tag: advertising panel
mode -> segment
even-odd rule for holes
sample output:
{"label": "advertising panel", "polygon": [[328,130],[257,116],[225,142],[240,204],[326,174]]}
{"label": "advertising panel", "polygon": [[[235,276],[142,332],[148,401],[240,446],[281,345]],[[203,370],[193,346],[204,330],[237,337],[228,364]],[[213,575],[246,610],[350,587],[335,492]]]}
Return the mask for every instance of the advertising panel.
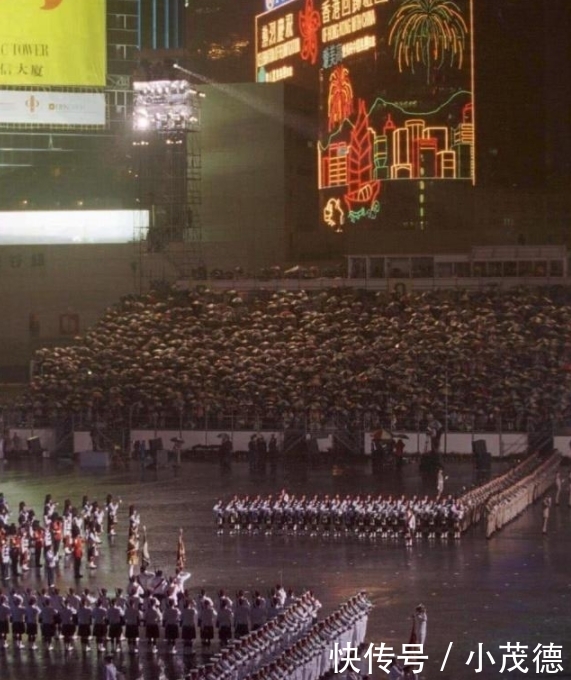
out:
{"label": "advertising panel", "polygon": [[475,133],[473,0],[293,0],[287,3],[269,2],[272,9],[256,17],[256,78],[259,83],[287,80],[320,90],[320,130],[317,161],[322,223],[338,232],[352,224],[382,221],[385,198],[392,196],[392,204],[417,201],[406,216],[407,223],[423,229],[426,224],[427,188],[458,180],[474,184],[476,176]]}
{"label": "advertising panel", "polygon": [[474,122],[472,0],[403,0],[375,4],[373,0],[349,3],[322,0],[322,49],[324,54],[320,98],[321,104],[320,137],[318,148],[318,175],[323,223],[338,231],[349,225],[382,219],[385,195],[414,184],[418,196],[412,214],[416,224],[421,230],[426,222],[426,189],[441,180],[475,181],[475,133]]}
{"label": "advertising panel", "polygon": [[0,0],[0,85],[21,86],[70,86],[103,87],[106,81],[106,0]]}
{"label": "advertising panel", "polygon": [[135,234],[143,236],[149,225],[149,212],[144,210],[83,210],[79,211],[20,211],[0,212],[0,245],[68,244],[118,244],[132,242]]}
{"label": "advertising panel", "polygon": [[21,124],[78,126],[84,125],[97,126],[104,126],[106,122],[106,109],[104,93],[72,93],[12,90],[0,90],[0,124]]}

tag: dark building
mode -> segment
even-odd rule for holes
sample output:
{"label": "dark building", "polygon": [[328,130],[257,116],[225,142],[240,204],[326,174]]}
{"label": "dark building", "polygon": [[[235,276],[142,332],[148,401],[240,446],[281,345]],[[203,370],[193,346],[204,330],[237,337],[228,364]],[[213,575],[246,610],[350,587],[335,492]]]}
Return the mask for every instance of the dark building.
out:
{"label": "dark building", "polygon": [[571,128],[569,121],[571,114],[571,4],[565,0],[534,1],[530,0],[501,0],[493,3],[475,3],[476,21],[477,124],[479,141],[479,182],[485,185],[536,190],[568,184],[570,178]]}
{"label": "dark building", "polygon": [[254,81],[254,62],[253,47],[254,16],[263,11],[264,0],[190,0],[187,17],[187,44],[190,60],[189,65],[191,69],[202,77],[204,82],[222,82],[226,83],[249,82]]}

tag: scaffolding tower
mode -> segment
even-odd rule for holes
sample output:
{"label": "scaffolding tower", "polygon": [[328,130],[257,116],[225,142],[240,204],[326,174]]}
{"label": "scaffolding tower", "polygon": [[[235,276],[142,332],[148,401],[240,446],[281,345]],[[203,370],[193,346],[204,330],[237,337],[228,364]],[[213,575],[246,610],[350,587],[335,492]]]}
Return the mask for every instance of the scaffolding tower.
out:
{"label": "scaffolding tower", "polygon": [[149,212],[149,226],[136,225],[135,241],[139,244],[139,283],[141,291],[159,283],[171,283],[177,280],[189,278],[202,264],[202,235],[200,215],[202,178],[200,107],[201,94],[186,81],[148,81],[134,84],[135,96],[133,119],[134,137],[133,142],[138,188],[138,202],[141,209]]}

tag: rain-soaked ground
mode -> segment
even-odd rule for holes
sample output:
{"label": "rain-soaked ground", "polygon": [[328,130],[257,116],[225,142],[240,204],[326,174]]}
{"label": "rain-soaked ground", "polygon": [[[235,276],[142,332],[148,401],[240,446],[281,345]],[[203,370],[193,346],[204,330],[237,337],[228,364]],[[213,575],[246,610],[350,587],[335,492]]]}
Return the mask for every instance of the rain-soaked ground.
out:
{"label": "rain-soaked ground", "polygon": [[[184,527],[191,591],[204,587],[212,595],[221,587],[233,594],[238,588],[266,590],[279,581],[294,589],[313,588],[327,612],[360,589],[367,590],[375,606],[369,621],[368,640],[377,646],[384,642],[400,654],[402,642],[408,642],[411,612],[422,601],[428,610],[427,661],[420,678],[450,680],[507,678],[571,677],[571,509],[567,506],[568,489],[565,485],[565,503],[553,509],[548,536],[541,535],[541,507],[537,503],[488,542],[481,527],[470,530],[459,542],[419,542],[407,549],[401,542],[280,536],[217,536],[211,510],[216,499],[238,494],[275,493],[284,487],[295,493],[353,493],[434,494],[435,478],[422,479],[414,462],[400,472],[386,470],[381,476],[373,475],[368,464],[316,465],[293,462],[279,469],[277,475],[251,478],[247,463],[235,463],[230,474],[222,474],[215,462],[183,462],[182,467],[144,471],[134,462],[130,469],[90,472],[69,464],[39,460],[2,463],[0,487],[15,510],[20,499],[40,512],[46,492],[62,504],[66,497],[78,505],[83,494],[103,502],[107,493],[122,497],[119,533],[110,546],[105,538],[97,572],[85,573],[80,586],[89,588],[126,586],[126,506],[135,503],[147,528],[153,567],[174,571],[178,527]],[[64,653],[58,646],[52,653],[8,650],[0,652],[0,679],[87,680],[97,677],[102,662],[96,651]],[[144,678],[150,680],[183,678],[185,670],[201,659],[200,648],[196,657],[146,654],[118,656],[117,662],[129,680]],[[551,643],[562,646],[563,674],[543,674],[535,669],[533,649]],[[447,462],[446,491],[456,492],[477,482],[470,462]],[[527,645],[522,664],[528,671],[500,672],[504,652],[499,645]],[[20,580],[22,586],[40,587],[43,575],[32,571]],[[74,585],[71,568],[63,567],[57,576],[62,587]],[[477,674],[479,643],[482,643],[482,671]],[[444,670],[440,671],[449,643],[453,643]],[[470,665],[465,665],[471,651],[476,652]],[[515,664],[512,656],[508,657],[507,669]],[[387,677],[378,670],[373,677]]]}

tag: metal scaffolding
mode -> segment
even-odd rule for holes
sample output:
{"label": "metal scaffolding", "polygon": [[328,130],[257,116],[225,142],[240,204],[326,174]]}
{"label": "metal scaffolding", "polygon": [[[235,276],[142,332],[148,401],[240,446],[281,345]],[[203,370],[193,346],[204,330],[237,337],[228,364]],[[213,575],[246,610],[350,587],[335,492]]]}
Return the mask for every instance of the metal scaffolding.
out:
{"label": "metal scaffolding", "polygon": [[149,228],[136,227],[135,239],[139,246],[140,259],[139,268],[141,290],[153,284],[188,278],[201,263],[202,230],[200,216],[202,167],[200,129],[200,94],[185,81],[152,81],[135,85],[134,124],[133,146],[138,185],[138,201],[140,208],[149,212]]}

